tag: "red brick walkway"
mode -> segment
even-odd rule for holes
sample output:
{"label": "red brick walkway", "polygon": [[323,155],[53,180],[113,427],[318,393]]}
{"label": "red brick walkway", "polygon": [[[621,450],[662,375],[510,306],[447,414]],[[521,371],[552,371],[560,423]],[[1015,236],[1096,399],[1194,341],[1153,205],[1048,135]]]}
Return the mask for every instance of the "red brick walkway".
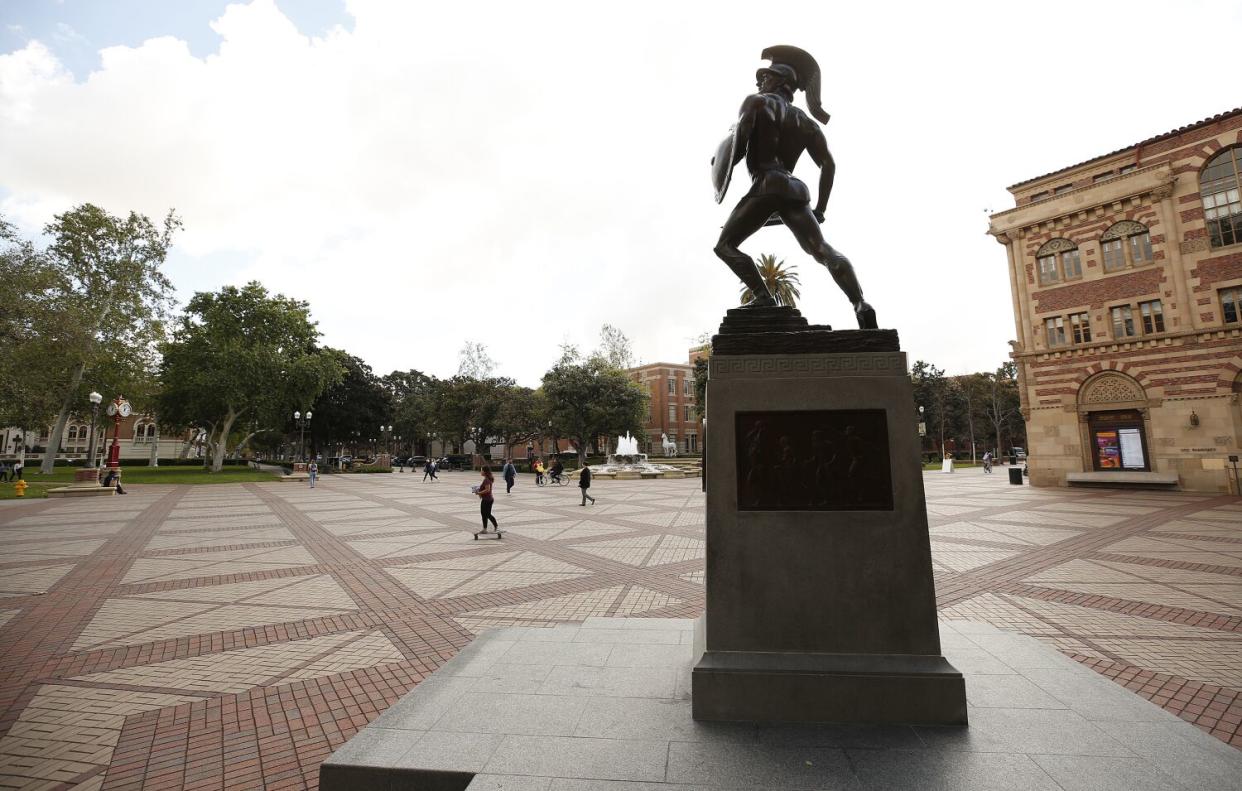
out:
{"label": "red brick walkway", "polygon": [[[575,621],[593,615],[694,616],[702,609],[703,507],[697,481],[599,482],[599,505],[581,508],[574,488],[538,489],[528,477],[497,503],[496,514],[508,532],[503,541],[472,539],[478,517],[469,474],[446,473],[439,484],[422,484],[420,475],[327,478],[315,491],[298,484],[145,488],[108,500],[4,502],[0,517],[0,787],[47,789],[314,788],[321,760],[488,626]],[[925,477],[942,617],[982,620],[1037,636],[1235,746],[1242,746],[1242,505],[1237,498],[1010,488],[1001,477],[970,472]]]}

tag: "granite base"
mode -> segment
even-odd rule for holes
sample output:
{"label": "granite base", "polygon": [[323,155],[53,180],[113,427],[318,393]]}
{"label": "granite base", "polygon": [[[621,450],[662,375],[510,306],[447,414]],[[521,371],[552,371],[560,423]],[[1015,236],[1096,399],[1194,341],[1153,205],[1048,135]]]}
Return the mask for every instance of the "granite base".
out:
{"label": "granite base", "polygon": [[580,625],[492,630],[484,634],[336,751],[321,767],[322,791],[411,791],[705,791],[709,789],[918,789],[1064,791],[1237,790],[1242,776],[1242,754],[1036,640],[972,622],[941,621],[939,631],[945,657],[964,674],[971,727],[700,722],[691,717],[691,667],[694,656],[692,620],[591,618]]}

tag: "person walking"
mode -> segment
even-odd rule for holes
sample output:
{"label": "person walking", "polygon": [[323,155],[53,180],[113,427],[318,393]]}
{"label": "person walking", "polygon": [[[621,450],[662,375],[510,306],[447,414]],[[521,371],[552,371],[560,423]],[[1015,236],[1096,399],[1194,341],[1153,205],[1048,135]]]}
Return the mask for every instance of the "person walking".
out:
{"label": "person walking", "polygon": [[543,485],[544,481],[545,466],[541,458],[536,458],[533,467],[533,469],[536,475],[536,481],[537,485]]}
{"label": "person walking", "polygon": [[315,488],[318,475],[318,469],[317,464],[313,459],[308,466],[309,484],[310,488]]}
{"label": "person walking", "polygon": [[588,466],[584,465],[579,476],[579,484],[582,494],[582,501],[580,505],[585,507],[588,499],[595,505],[595,498],[589,495],[588,491],[591,485],[591,472]]}
{"label": "person walking", "polygon": [[19,459],[13,463],[12,469],[11,480],[15,481],[23,479],[23,474],[24,464],[23,460]]}
{"label": "person walking", "polygon": [[435,464],[433,459],[429,457],[425,462],[423,483],[427,481],[429,477],[433,480],[435,480]]}
{"label": "person walking", "polygon": [[0,482],[7,482],[9,477],[9,469],[8,465],[4,461],[0,461]]}
{"label": "person walking", "polygon": [[516,469],[511,459],[507,458],[503,468],[503,474],[506,484],[506,494],[510,494],[515,483],[516,475]]}
{"label": "person walking", "polygon": [[986,451],[982,460],[985,474],[992,474],[993,458],[990,451]]}
{"label": "person walking", "polygon": [[492,509],[494,504],[493,489],[494,480],[490,467],[484,464],[481,471],[483,480],[481,484],[475,488],[475,493],[480,499],[480,510],[482,521],[482,533],[486,533],[489,521],[493,527],[493,532],[498,532],[498,522],[492,514]]}

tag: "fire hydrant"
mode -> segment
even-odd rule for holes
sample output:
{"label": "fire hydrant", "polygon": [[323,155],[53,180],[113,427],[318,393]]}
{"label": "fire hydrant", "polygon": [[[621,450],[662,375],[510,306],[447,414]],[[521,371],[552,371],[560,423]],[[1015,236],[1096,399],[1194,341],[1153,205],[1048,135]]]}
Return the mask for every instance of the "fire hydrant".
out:
{"label": "fire hydrant", "polygon": [[27,482],[23,479],[19,479],[15,485],[15,492],[17,497],[24,497],[25,491],[28,486]]}

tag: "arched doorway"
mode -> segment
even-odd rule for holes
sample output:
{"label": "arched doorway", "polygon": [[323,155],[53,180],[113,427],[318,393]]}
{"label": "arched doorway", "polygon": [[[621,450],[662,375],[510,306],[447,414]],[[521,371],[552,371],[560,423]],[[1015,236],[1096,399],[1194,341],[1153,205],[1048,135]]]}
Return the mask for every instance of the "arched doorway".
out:
{"label": "arched doorway", "polygon": [[1118,372],[1104,372],[1089,380],[1080,388],[1078,400],[1079,413],[1084,425],[1084,469],[1104,472],[1151,471],[1151,466],[1146,415],[1147,399],[1142,386],[1133,378]]}

